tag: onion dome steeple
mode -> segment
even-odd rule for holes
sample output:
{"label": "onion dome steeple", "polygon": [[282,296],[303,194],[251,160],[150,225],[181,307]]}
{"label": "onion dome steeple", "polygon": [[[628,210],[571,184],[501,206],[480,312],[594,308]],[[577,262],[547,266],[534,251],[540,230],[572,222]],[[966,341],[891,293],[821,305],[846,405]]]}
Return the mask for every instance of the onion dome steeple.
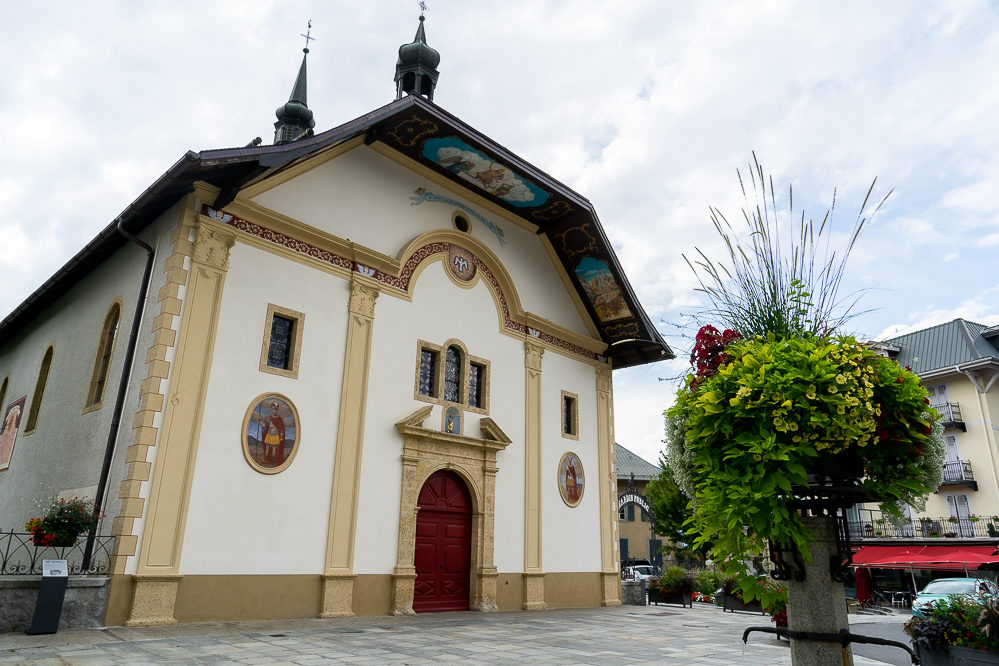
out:
{"label": "onion dome steeple", "polygon": [[419,19],[420,23],[413,42],[400,46],[395,76],[396,88],[396,99],[401,98],[403,94],[416,94],[425,96],[432,101],[435,88],[439,74],[436,68],[440,60],[440,54],[427,44],[424,27],[425,18],[421,12]]}
{"label": "onion dome steeple", "polygon": [[[316,126],[312,111],[307,106],[307,56],[309,52],[308,44],[309,40],[313,40],[309,34],[302,34],[306,39],[306,46],[303,50],[303,59],[288,102],[277,109],[275,113],[278,119],[274,124],[275,128],[274,144],[280,144],[287,143],[311,134],[311,130]],[[308,24],[311,33],[311,20]]]}

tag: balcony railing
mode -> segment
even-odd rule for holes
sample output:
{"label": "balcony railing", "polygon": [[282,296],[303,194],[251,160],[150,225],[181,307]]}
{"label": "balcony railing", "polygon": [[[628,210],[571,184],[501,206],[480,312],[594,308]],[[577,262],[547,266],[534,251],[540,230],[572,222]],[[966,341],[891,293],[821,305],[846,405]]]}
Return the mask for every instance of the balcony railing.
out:
{"label": "balcony railing", "polygon": [[970,461],[964,460],[957,460],[955,461],[945,462],[943,468],[943,484],[965,484],[977,491],[978,485],[974,477],[972,466]]}
{"label": "balcony railing", "polygon": [[886,519],[877,517],[867,517],[848,521],[851,540],[915,539],[968,538],[993,539],[999,538],[999,516],[984,516],[986,517],[944,518],[930,518],[914,519],[896,526]]}
{"label": "balcony railing", "polygon": [[957,428],[966,432],[966,427],[961,412],[959,403],[948,402],[932,405],[940,414],[942,418],[942,423],[945,428],[950,427]]}
{"label": "balcony railing", "polygon": [[59,547],[41,547],[35,546],[29,533],[0,530],[0,575],[6,576],[17,575],[41,575],[43,559],[67,559],[70,575],[80,575],[84,574],[107,575],[109,571],[110,553],[113,547],[115,537],[98,535],[95,540],[90,569],[86,571],[81,570],[86,540],[86,535],[80,537],[73,546]]}

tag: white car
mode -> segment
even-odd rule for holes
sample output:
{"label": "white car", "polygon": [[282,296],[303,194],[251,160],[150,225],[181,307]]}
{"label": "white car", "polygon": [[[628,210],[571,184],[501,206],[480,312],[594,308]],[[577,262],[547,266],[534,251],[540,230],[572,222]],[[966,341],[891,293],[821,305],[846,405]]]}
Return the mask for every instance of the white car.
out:
{"label": "white car", "polygon": [[638,565],[636,566],[626,567],[622,572],[622,578],[626,580],[645,580],[659,576],[658,572],[654,566],[648,565]]}

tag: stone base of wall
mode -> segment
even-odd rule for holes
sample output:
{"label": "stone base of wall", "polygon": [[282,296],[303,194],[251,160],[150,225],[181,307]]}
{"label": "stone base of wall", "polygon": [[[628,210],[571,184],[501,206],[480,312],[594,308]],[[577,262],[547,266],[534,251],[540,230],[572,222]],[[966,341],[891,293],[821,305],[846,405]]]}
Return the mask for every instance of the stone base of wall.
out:
{"label": "stone base of wall", "polygon": [[[108,577],[77,577],[71,576],[68,580],[59,628],[91,628],[103,626],[103,622],[108,598]],[[0,576],[0,632],[23,632],[30,627],[34,613],[41,580],[41,576]]]}

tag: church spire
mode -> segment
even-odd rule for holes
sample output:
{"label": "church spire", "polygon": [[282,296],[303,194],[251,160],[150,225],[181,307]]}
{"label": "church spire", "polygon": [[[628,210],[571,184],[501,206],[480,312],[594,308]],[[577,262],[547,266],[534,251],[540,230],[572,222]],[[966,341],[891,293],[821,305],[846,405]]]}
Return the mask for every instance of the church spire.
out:
{"label": "church spire", "polygon": [[[439,74],[436,68],[440,60],[440,54],[427,44],[424,26],[425,16],[421,13],[419,20],[419,26],[413,42],[400,46],[395,76],[396,88],[396,99],[401,98],[403,94],[412,94],[423,95],[432,101],[435,88]],[[425,9],[425,4],[421,2],[421,9]]]}
{"label": "church spire", "polygon": [[280,144],[287,143],[303,137],[315,127],[315,122],[312,111],[307,107],[307,56],[309,52],[308,44],[310,40],[315,40],[311,36],[311,21],[309,21],[307,33],[302,35],[306,40],[306,46],[303,50],[303,59],[288,102],[277,109],[275,113],[278,119],[274,124],[275,129],[274,144]]}

